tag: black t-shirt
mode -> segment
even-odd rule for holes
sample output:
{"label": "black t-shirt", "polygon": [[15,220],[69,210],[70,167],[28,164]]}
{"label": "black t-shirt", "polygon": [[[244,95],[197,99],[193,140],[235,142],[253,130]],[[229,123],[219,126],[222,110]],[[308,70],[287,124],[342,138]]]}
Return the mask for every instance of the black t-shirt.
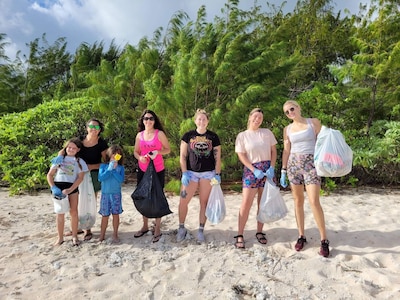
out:
{"label": "black t-shirt", "polygon": [[[97,164],[102,162],[102,155],[101,153],[108,148],[108,145],[106,141],[100,137],[99,136],[98,142],[97,144],[91,147],[87,147],[83,146],[79,153],[79,157],[83,159],[87,164]],[[82,142],[84,139],[84,137],[81,137]]]}
{"label": "black t-shirt", "polygon": [[221,145],[219,138],[217,134],[213,132],[208,130],[203,134],[199,134],[195,129],[184,134],[181,140],[188,144],[187,169],[192,171],[199,172],[211,171],[215,169],[215,159],[213,151],[214,148]]}

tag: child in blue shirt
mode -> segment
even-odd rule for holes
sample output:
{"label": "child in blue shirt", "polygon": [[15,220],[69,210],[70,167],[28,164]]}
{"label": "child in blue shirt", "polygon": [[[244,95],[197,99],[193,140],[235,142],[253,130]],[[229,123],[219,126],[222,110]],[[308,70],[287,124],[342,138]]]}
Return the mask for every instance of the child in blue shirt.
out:
{"label": "child in blue shirt", "polygon": [[118,231],[120,220],[119,215],[123,212],[122,205],[122,197],[121,188],[124,178],[125,170],[123,166],[123,155],[121,147],[113,145],[106,150],[106,162],[100,165],[98,180],[101,182],[101,190],[100,209],[98,213],[102,215],[101,226],[101,231],[99,241],[103,241],[104,240],[110,214],[113,214],[113,236],[112,240],[114,244],[119,242]]}

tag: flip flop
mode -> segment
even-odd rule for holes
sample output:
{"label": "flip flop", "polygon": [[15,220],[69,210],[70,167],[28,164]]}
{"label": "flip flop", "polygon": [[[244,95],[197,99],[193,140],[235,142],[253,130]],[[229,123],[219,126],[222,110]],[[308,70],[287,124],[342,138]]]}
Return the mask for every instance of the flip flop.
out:
{"label": "flip flop", "polygon": [[[71,236],[72,236],[72,231],[71,231],[64,233],[64,237]],[[85,232],[82,230],[78,230],[77,234],[82,234]]]}
{"label": "flip flop", "polygon": [[255,236],[256,236],[257,239],[260,244],[265,244],[263,245],[267,244],[266,234],[261,232],[257,232]]}
{"label": "flip flop", "polygon": [[146,233],[150,231],[151,230],[146,230],[144,231],[139,231],[133,235],[135,236],[133,237],[137,238],[141,237],[146,234]]}
{"label": "flip flop", "polygon": [[[235,246],[238,249],[245,249],[245,244],[244,240],[243,235],[238,235],[234,237],[236,239]],[[239,238],[243,239],[241,240],[243,241],[239,241]]]}
{"label": "flip flop", "polygon": [[158,235],[153,237],[153,238],[152,242],[155,243],[159,241],[162,235],[162,233],[161,233]]}
{"label": "flip flop", "polygon": [[77,239],[72,239],[72,245],[75,246],[79,246],[80,245],[80,241]]}
{"label": "flip flop", "polygon": [[93,236],[94,235],[90,232],[88,233],[84,236],[84,240],[87,241],[91,240]]}

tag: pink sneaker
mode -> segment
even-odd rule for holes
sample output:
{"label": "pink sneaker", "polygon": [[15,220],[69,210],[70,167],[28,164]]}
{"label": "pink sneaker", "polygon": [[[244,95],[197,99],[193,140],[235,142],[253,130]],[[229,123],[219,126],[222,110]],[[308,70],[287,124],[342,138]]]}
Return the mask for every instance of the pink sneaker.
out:
{"label": "pink sneaker", "polygon": [[296,245],[295,246],[295,250],[298,251],[302,250],[304,246],[305,243],[307,243],[306,237],[304,236],[300,236],[297,241]]}

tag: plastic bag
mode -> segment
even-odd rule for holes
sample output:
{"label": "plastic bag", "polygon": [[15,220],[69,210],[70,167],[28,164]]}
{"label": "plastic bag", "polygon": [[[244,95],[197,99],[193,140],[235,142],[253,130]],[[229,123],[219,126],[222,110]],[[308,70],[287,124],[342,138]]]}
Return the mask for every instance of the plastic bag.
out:
{"label": "plastic bag", "polygon": [[270,223],[279,220],[283,218],[287,215],[288,211],[286,205],[282,196],[280,192],[280,188],[273,183],[270,182],[270,180],[266,180],[262,195],[261,197],[259,211],[257,215],[257,221],[264,223]]}
{"label": "plastic bag", "polygon": [[69,199],[68,197],[65,197],[61,199],[57,199],[54,197],[52,197],[52,200],[54,204],[54,212],[57,214],[64,214],[68,212],[69,212],[70,208]]}
{"label": "plastic bag", "polygon": [[96,199],[90,172],[85,172],[84,178],[79,187],[78,215],[79,223],[79,228],[83,230],[87,230],[91,229],[94,225],[96,220],[97,211],[96,207],[97,207]]}
{"label": "plastic bag", "polygon": [[134,191],[131,195],[131,197],[137,210],[144,216],[148,218],[160,218],[171,213],[168,202],[163,191],[163,189],[156,173],[154,165],[153,160],[150,160],[148,167],[142,179]]}
{"label": "plastic bag", "polygon": [[209,197],[206,209],[206,213],[205,214],[208,220],[213,224],[217,224],[223,221],[225,217],[226,213],[226,209],[222,190],[220,185],[215,183],[212,187]]}
{"label": "plastic bag", "polygon": [[345,141],[344,137],[340,131],[322,126],[321,130],[317,138],[314,155],[314,162],[318,176],[329,177],[338,177],[346,175],[351,172],[352,168],[353,153],[351,149]]}

